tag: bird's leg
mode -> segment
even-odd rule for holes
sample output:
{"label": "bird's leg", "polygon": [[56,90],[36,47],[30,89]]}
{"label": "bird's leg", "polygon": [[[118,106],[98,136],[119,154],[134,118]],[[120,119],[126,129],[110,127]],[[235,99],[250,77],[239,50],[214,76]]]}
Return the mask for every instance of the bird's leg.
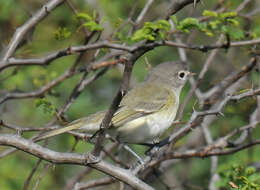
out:
{"label": "bird's leg", "polygon": [[137,158],[137,159],[144,168],[144,162],[142,158],[135,152],[127,145],[123,143],[121,143],[116,139],[108,135],[109,139],[113,142],[117,142],[121,144],[126,151],[127,151],[135,157]]}
{"label": "bird's leg", "polygon": [[157,143],[151,144],[147,145],[149,144],[146,145],[150,147],[149,148],[145,153],[147,155],[152,156],[151,154],[151,150],[155,150],[152,152],[154,152],[158,151],[161,147],[165,146],[165,145],[170,143],[169,140],[170,137],[169,136],[167,137],[161,141]]}
{"label": "bird's leg", "polygon": [[141,165],[144,167],[144,162],[142,158],[129,147],[128,145],[124,144],[123,143],[123,148],[129,152],[130,153],[137,158]]}
{"label": "bird's leg", "polygon": [[169,139],[171,138],[169,136],[167,137],[161,141],[153,145],[160,148],[170,143]]}

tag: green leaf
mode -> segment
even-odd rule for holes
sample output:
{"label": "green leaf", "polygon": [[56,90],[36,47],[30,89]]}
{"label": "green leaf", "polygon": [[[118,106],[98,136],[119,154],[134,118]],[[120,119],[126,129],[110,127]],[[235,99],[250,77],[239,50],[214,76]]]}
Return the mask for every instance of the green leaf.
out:
{"label": "green leaf", "polygon": [[237,28],[230,26],[223,26],[222,29],[223,32],[227,34],[232,38],[236,40],[241,40],[245,38],[245,36],[244,31],[238,28]]}
{"label": "green leaf", "polygon": [[216,183],[216,186],[220,188],[221,189],[235,189],[231,187],[230,186],[230,182],[231,182],[237,185],[239,190],[260,190],[260,176],[259,172],[257,173],[255,168],[251,167],[244,167],[243,165],[233,164],[232,167],[227,167],[223,170],[221,170],[219,174],[220,174],[221,180]]}
{"label": "green leaf", "polygon": [[121,27],[119,26],[123,23],[123,19],[119,18],[118,17],[115,23],[114,24],[115,29],[116,28]]}
{"label": "green leaf", "polygon": [[221,27],[221,31],[224,33],[228,33],[228,27],[224,25]]}
{"label": "green leaf", "polygon": [[219,18],[223,19],[235,17],[237,16],[237,12],[225,12],[223,13],[219,13]]}
{"label": "green leaf", "polygon": [[145,40],[154,41],[158,38],[163,39],[165,39],[166,33],[170,28],[170,25],[168,21],[164,20],[160,20],[154,23],[150,22],[146,22],[143,27],[135,32],[132,37],[132,41],[138,41]]}
{"label": "green leaf", "polygon": [[71,36],[71,32],[65,27],[60,27],[55,31],[54,36],[55,34],[55,39],[60,41],[63,40],[64,40],[70,37]]}
{"label": "green leaf", "polygon": [[214,33],[209,30],[206,30],[204,31],[206,35],[211,37],[214,36]]}
{"label": "green leaf", "polygon": [[164,20],[160,20],[158,21],[156,27],[157,25],[158,29],[161,29],[167,31],[170,29],[170,25],[168,21]]}
{"label": "green leaf", "polygon": [[96,14],[94,11],[93,16],[92,18],[90,15],[89,15],[85,13],[79,13],[77,14],[77,18],[80,18],[86,21],[86,22],[83,23],[83,27],[84,26],[90,30],[91,31],[103,31],[103,27],[95,21]]}
{"label": "green leaf", "polygon": [[253,167],[247,167],[245,170],[246,175],[250,175],[255,173],[256,171],[257,170]]}
{"label": "green leaf", "polygon": [[77,16],[77,18],[82,19],[88,21],[92,21],[93,19],[91,16],[86,13],[78,13]]}
{"label": "green leaf", "polygon": [[103,29],[103,27],[98,24],[94,21],[90,21],[85,23],[82,25],[86,27],[91,31],[102,31]]}
{"label": "green leaf", "polygon": [[227,21],[227,22],[236,26],[239,26],[239,21],[233,18],[229,18],[225,20]]}
{"label": "green leaf", "polygon": [[206,10],[203,11],[203,16],[213,17],[217,17],[218,15],[219,14],[214,11]]}
{"label": "green leaf", "polygon": [[260,26],[256,26],[252,31],[251,34],[252,38],[256,39],[256,38],[260,37]]}
{"label": "green leaf", "polygon": [[214,30],[214,29],[218,29],[216,28],[222,23],[218,20],[214,20],[216,21],[210,21],[208,25],[210,28]]}
{"label": "green leaf", "polygon": [[161,39],[165,39],[165,33],[161,32],[159,32],[159,35]]}
{"label": "green leaf", "polygon": [[198,19],[192,18],[187,18],[179,22],[179,26],[178,24],[177,29],[181,30],[187,33],[191,32],[190,31],[190,29],[195,28],[199,28],[199,23]]}

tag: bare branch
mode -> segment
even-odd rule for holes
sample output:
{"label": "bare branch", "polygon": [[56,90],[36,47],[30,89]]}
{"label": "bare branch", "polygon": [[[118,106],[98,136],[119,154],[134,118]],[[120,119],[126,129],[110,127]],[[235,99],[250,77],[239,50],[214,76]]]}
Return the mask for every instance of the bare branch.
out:
{"label": "bare branch", "polygon": [[74,187],[73,190],[84,190],[89,188],[102,186],[111,184],[112,183],[116,181],[114,178],[108,177],[103,178],[99,179],[86,182],[77,183]]}
{"label": "bare branch", "polygon": [[39,167],[41,162],[43,161],[40,159],[39,159],[32,170],[30,174],[26,180],[24,184],[23,190],[27,190],[29,187],[29,185],[31,181],[33,176]]}
{"label": "bare branch", "polygon": [[0,134],[0,145],[11,146],[33,155],[37,157],[56,164],[68,164],[83,165],[83,166],[87,165],[109,175],[110,175],[128,184],[134,188],[142,190],[152,190],[153,188],[149,186],[137,178],[131,173],[127,170],[114,166],[106,162],[101,160],[97,160],[94,156],[89,154],[85,155],[73,153],[66,153],[56,152],[41,146],[23,138],[17,135]]}
{"label": "bare branch", "polygon": [[14,99],[30,98],[33,97],[40,97],[44,95],[44,93],[45,93],[61,82],[70,77],[73,76],[74,72],[70,72],[72,71],[69,69],[67,71],[57,78],[39,89],[35,91],[29,92],[25,92],[21,93],[17,92],[10,92],[5,94],[4,97],[0,98],[0,104],[1,104],[7,100]]}
{"label": "bare branch", "polygon": [[231,100],[237,100],[235,101],[239,100],[249,97],[260,95],[260,88],[256,89],[255,90],[253,89],[248,90],[248,91],[237,95],[233,95],[231,98]]}
{"label": "bare branch", "polygon": [[179,152],[173,152],[169,153],[166,155],[164,155],[164,159],[166,160],[170,159],[187,158],[198,157],[202,158],[214,156],[218,156],[232,154],[239,151],[243,150],[256,145],[260,144],[260,140],[256,140],[252,142],[244,145],[241,145],[237,147],[228,149],[229,150],[217,150],[205,152],[198,150],[190,150],[183,152],[177,153]]}
{"label": "bare branch", "polygon": [[[70,47],[50,54],[41,58],[17,59],[19,58],[8,58],[10,59],[0,61],[0,71],[1,71],[9,67],[18,66],[24,66],[37,65],[42,66],[50,64],[53,61],[64,56],[72,55],[78,52],[82,52],[95,49],[104,48],[108,48],[120,50],[128,52],[133,53],[142,49],[152,49],[156,47],[163,46],[182,48],[201,51],[206,52],[210,50],[234,47],[246,46],[251,45],[255,45],[260,43],[260,37],[259,39],[244,41],[240,41],[213,45],[199,45],[187,44],[170,41],[156,41],[156,42],[136,44],[131,46],[116,44],[105,41],[98,42],[93,44],[78,46]],[[119,53],[123,55],[123,52]]]}
{"label": "bare branch", "polygon": [[[76,187],[74,186],[81,181],[84,177],[86,175],[92,171],[92,168],[87,168],[85,169],[76,176],[70,180],[67,184],[65,188],[65,190],[70,190],[74,188],[72,187]],[[106,145],[105,149],[104,147],[105,152],[110,152],[119,145],[115,143],[113,143],[111,144]],[[106,155],[103,151],[100,156],[100,159],[104,159]]]}
{"label": "bare branch", "polygon": [[47,65],[54,60],[61,57],[70,55],[74,54],[78,52],[82,52],[95,49],[104,48],[108,48],[121,50],[125,51],[130,52],[134,51],[137,47],[135,46],[131,47],[123,45],[111,43],[106,41],[103,41],[92,44],[70,47],[66,48],[50,54],[41,58],[21,59],[11,58],[4,60],[0,61],[0,71],[1,71],[6,68],[13,66],[17,66],[22,65],[24,66],[29,65]]}
{"label": "bare branch", "polygon": [[140,24],[144,18],[144,17],[146,13],[149,9],[150,5],[151,6],[153,2],[153,0],[147,0],[147,1],[144,7],[138,17],[135,22],[136,25]]}
{"label": "bare branch", "polygon": [[[64,2],[64,0],[52,0],[42,6],[42,8],[33,16],[23,25],[17,29],[12,39],[3,55],[2,59],[3,61],[7,61],[13,54],[26,33],[31,29],[34,27],[41,21],[52,11]],[[0,67],[4,64],[0,62]]]}
{"label": "bare branch", "polygon": [[121,87],[108,110],[103,119],[100,128],[101,130],[93,151],[93,154],[97,156],[100,154],[101,148],[104,142],[105,131],[109,126],[114,113],[116,112],[123,96],[125,95],[129,85],[132,70],[133,62],[128,61],[130,62],[126,63],[124,73],[123,79]]}
{"label": "bare branch", "polygon": [[51,165],[49,164],[45,164],[40,175],[36,181],[36,184],[35,182],[34,186],[32,190],[37,190],[38,187],[44,176],[47,172]]}
{"label": "bare branch", "polygon": [[[176,0],[178,1],[173,1],[171,5],[170,4],[170,8],[167,10],[167,14],[166,14],[164,19],[168,20],[169,19],[171,15],[173,15],[186,6],[190,4],[193,4],[194,2],[194,0]],[[198,3],[201,0],[197,0]]]}

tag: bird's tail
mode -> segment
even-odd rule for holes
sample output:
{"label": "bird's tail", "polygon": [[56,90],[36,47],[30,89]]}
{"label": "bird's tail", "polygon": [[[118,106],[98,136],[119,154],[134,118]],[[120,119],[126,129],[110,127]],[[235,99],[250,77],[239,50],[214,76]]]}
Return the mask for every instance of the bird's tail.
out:
{"label": "bird's tail", "polygon": [[76,124],[72,125],[71,125],[61,128],[60,128],[50,131],[38,136],[39,137],[34,138],[34,141],[40,141],[51,137],[54,136],[70,131],[77,129],[78,129],[79,126]]}
{"label": "bird's tail", "polygon": [[76,129],[80,131],[89,133],[90,134],[94,133],[99,130],[102,119],[103,119],[106,112],[107,111],[101,111],[83,118],[81,118],[70,123],[66,126],[62,128],[56,129],[45,133],[35,138],[34,141],[39,141],[54,136],[70,131],[76,130]]}

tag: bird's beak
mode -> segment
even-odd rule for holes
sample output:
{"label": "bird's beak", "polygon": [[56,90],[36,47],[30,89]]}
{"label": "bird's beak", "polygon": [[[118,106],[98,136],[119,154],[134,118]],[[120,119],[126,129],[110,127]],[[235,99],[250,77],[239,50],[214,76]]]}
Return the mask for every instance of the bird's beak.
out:
{"label": "bird's beak", "polygon": [[193,76],[198,75],[196,73],[190,72],[189,71],[188,76],[192,77],[190,76]]}

